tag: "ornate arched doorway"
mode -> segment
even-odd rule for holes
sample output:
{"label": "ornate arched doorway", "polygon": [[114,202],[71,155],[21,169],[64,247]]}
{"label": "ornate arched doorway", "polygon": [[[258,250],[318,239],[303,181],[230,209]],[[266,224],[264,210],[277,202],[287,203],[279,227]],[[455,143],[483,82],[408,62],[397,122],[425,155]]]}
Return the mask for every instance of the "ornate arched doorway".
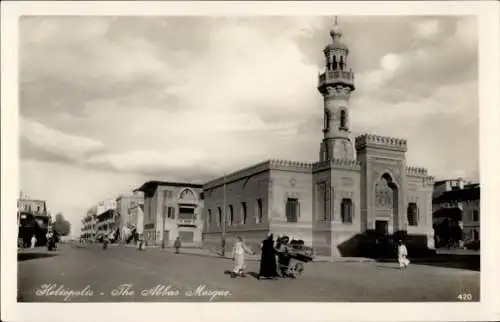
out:
{"label": "ornate arched doorway", "polygon": [[375,182],[374,193],[374,214],[375,223],[374,231],[375,242],[374,255],[380,258],[383,258],[389,256],[393,256],[394,250],[391,241],[391,236],[394,232],[395,223],[397,222],[398,208],[398,188],[390,174],[384,171]]}
{"label": "ornate arched doorway", "polygon": [[398,188],[391,176],[387,173],[383,173],[375,183],[375,232],[378,238],[385,239],[394,232],[393,227],[394,229],[398,214]]}

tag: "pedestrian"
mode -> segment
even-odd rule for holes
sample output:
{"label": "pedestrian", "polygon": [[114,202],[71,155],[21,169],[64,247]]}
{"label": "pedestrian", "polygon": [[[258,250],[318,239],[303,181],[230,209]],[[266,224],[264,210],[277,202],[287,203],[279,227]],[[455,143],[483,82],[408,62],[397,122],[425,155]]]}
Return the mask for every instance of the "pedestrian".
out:
{"label": "pedestrian", "polygon": [[261,257],[259,274],[258,279],[276,279],[278,276],[277,270],[276,255],[275,243],[274,238],[271,232],[266,239],[262,242],[261,247]]}
{"label": "pedestrian", "polygon": [[399,240],[398,253],[398,259],[399,265],[401,270],[405,270],[408,266],[410,262],[408,258],[408,252],[406,247],[402,240]]}
{"label": "pedestrian", "polygon": [[144,236],[142,234],[138,234],[137,238],[138,240],[138,249],[139,251],[144,250]]}
{"label": "pedestrian", "polygon": [[238,276],[244,277],[245,275],[244,271],[245,267],[245,253],[248,253],[254,255],[256,254],[246,246],[241,236],[238,236],[232,252],[232,259],[236,262],[230,277],[235,278]]}
{"label": "pedestrian", "polygon": [[175,253],[178,254],[180,253],[181,243],[180,237],[177,237],[174,243]]}
{"label": "pedestrian", "polygon": [[32,235],[31,242],[30,248],[31,246],[31,248],[35,248],[37,239],[35,235]]}

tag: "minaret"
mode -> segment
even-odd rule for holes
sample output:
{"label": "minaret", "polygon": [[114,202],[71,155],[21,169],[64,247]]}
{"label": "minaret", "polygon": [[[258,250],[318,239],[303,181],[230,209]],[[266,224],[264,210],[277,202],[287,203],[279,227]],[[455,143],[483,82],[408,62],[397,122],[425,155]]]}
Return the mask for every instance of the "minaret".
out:
{"label": "minaret", "polygon": [[354,81],[354,74],[348,63],[349,48],[342,41],[342,32],[338,24],[338,17],[336,17],[334,28],[329,32],[333,41],[324,48],[325,60],[325,71],[319,75],[318,91],[324,96],[324,127],[323,129],[324,137],[320,147],[320,161],[336,159],[344,159],[355,160],[355,151],[349,126],[350,121],[349,104],[351,92],[355,90]]}

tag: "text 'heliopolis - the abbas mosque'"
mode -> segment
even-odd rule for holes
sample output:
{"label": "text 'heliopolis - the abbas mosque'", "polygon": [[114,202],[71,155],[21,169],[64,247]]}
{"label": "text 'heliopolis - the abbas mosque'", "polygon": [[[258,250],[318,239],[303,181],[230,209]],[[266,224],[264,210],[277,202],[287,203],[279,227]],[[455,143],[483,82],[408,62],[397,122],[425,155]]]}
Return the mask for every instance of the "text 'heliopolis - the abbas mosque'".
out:
{"label": "text 'heliopolis - the abbas mosque'", "polygon": [[[435,248],[432,223],[432,195],[434,179],[428,175],[426,169],[406,166],[407,141],[403,139],[367,134],[351,138],[349,100],[355,89],[355,77],[349,63],[349,48],[342,40],[342,33],[337,23],[330,33],[332,40],[324,49],[325,69],[319,76],[318,90],[324,99],[324,136],[319,149],[319,161],[314,163],[297,162],[285,160],[270,160],[216,179],[202,185],[204,202],[196,202],[197,211],[203,219],[203,240],[205,244],[220,245],[222,230],[227,234],[228,241],[238,234],[250,243],[260,241],[270,232],[281,235],[289,235],[313,246],[318,254],[336,257],[373,254],[375,242],[380,246],[390,237],[405,238],[408,246],[413,252]],[[155,239],[161,238],[161,227],[152,223],[162,221],[158,218],[151,218],[151,224],[145,221],[145,235]],[[224,216],[226,222],[223,230]]]}

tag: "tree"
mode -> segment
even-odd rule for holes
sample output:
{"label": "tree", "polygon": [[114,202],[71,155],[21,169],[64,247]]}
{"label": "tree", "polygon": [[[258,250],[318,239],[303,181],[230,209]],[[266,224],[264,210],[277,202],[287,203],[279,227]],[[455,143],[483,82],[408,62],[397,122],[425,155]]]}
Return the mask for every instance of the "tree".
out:
{"label": "tree", "polygon": [[55,221],[53,226],[55,231],[61,236],[65,236],[69,235],[71,229],[71,225],[70,222],[66,221],[62,213],[58,213],[55,217]]}

